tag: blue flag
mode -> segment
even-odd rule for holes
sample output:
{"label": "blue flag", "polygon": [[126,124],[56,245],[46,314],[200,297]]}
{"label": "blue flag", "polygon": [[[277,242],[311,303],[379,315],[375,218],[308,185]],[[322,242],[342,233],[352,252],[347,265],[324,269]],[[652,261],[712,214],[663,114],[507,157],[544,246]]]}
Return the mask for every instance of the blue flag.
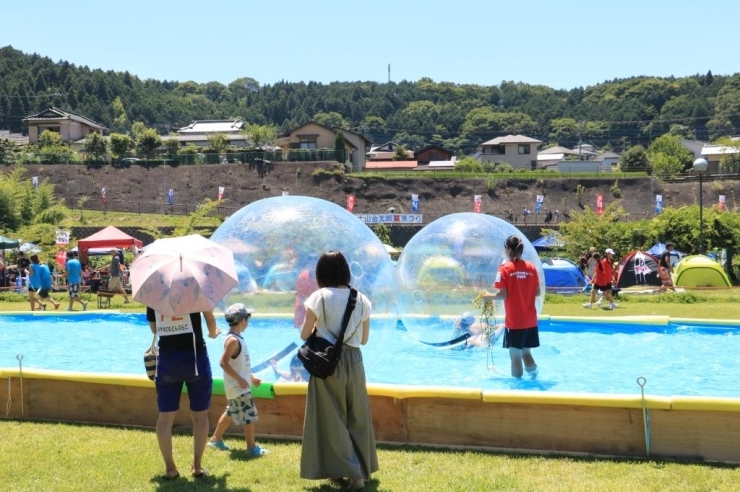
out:
{"label": "blue flag", "polygon": [[536,203],[535,208],[535,213],[539,213],[540,211],[541,206],[544,200],[544,196],[542,195],[537,195]]}
{"label": "blue flag", "polygon": [[168,203],[169,205],[173,205],[174,201],[174,190],[172,189],[170,189],[168,195]]}
{"label": "blue flag", "polygon": [[662,195],[656,195],[656,199],[655,212],[656,215],[661,213],[662,209]]}
{"label": "blue flag", "polygon": [[411,205],[412,210],[414,213],[418,213],[419,209],[419,199],[418,194],[412,194]]}

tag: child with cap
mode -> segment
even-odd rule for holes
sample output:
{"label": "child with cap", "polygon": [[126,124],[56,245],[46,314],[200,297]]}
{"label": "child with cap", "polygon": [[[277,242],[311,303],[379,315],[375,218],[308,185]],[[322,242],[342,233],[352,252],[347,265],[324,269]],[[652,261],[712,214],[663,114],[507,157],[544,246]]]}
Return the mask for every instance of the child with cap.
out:
{"label": "child with cap", "polygon": [[225,411],[220,418],[213,435],[209,441],[207,446],[225,451],[230,449],[223,441],[223,434],[232,422],[238,425],[244,426],[244,434],[247,444],[247,455],[252,456],[261,456],[269,454],[268,450],[256,445],[253,425],[258,419],[257,410],[253,402],[250,383],[258,387],[262,381],[251,373],[249,352],[241,334],[247,329],[250,317],[253,311],[240,302],[228,307],[224,315],[230,327],[224,346],[224,350],[220,360],[220,365],[224,372],[224,387],[228,405]]}
{"label": "child with cap", "polygon": [[475,316],[470,312],[464,312],[456,322],[453,334],[453,338],[457,338],[467,334],[469,335],[463,348],[474,347],[486,347],[490,345],[495,345],[503,332],[503,325],[497,327],[490,333],[490,337],[486,337],[481,326],[475,322]]}

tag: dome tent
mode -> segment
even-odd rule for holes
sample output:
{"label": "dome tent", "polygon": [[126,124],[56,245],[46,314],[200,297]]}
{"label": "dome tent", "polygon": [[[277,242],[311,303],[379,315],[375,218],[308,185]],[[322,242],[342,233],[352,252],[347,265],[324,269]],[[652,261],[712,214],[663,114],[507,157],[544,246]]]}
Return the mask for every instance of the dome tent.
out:
{"label": "dome tent", "polygon": [[622,258],[618,264],[617,271],[616,287],[623,289],[636,286],[653,286],[658,287],[663,285],[658,272],[659,259],[648,253],[637,250],[629,253]]}
{"label": "dome tent", "polygon": [[682,287],[731,287],[732,285],[726,273],[720,264],[708,257],[700,255],[685,256],[674,268],[674,285]]}
{"label": "dome tent", "polygon": [[543,259],[542,265],[544,273],[546,290],[551,292],[566,293],[581,292],[588,282],[585,276],[579,267],[568,259]]}

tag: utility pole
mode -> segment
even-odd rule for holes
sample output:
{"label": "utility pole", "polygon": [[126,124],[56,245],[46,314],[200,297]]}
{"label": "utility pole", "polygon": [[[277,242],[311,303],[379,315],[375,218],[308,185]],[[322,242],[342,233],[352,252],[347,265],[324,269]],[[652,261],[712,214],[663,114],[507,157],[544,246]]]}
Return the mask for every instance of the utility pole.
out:
{"label": "utility pole", "polygon": [[578,151],[579,161],[583,160],[582,159],[581,153],[582,143],[582,133],[583,121],[579,121],[578,140]]}
{"label": "utility pole", "polygon": [[392,82],[391,81],[391,66],[389,62],[388,67],[388,83]]}

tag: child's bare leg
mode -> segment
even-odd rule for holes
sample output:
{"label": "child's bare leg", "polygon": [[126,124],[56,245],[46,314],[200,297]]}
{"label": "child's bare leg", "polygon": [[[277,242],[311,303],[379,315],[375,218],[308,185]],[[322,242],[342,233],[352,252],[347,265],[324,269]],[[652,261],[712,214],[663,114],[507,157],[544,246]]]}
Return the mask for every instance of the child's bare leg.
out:
{"label": "child's bare leg", "polygon": [[219,419],[215,430],[210,440],[212,442],[216,442],[222,440],[224,434],[228,428],[232,424],[232,420],[230,416],[229,417],[225,411]]}
{"label": "child's bare leg", "polygon": [[247,451],[253,450],[256,446],[254,424],[245,424],[244,427],[244,434],[247,445]]}

